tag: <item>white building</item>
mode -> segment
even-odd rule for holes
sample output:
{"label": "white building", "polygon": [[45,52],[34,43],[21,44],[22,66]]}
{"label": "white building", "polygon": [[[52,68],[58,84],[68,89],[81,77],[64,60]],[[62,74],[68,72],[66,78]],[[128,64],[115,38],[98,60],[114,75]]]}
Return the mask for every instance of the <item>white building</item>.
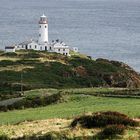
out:
{"label": "white building", "polygon": [[26,50],[31,49],[39,51],[43,51],[54,52],[69,56],[70,56],[70,50],[69,46],[64,43],[65,42],[61,42],[58,40],[54,41],[50,43],[49,44],[48,35],[48,20],[46,16],[44,15],[40,17],[39,24],[39,32],[38,36],[39,36],[37,41],[33,40],[27,41],[21,43],[14,47],[16,48],[13,49],[9,50],[9,49],[5,47],[6,53],[7,51],[16,52],[14,51],[24,49]]}
{"label": "white building", "polygon": [[76,52],[78,52],[79,51],[77,47],[73,47],[73,51]]}
{"label": "white building", "polygon": [[39,24],[39,41],[38,39],[39,44],[44,44],[45,42],[48,43],[48,21],[46,16],[44,15],[40,17]]}
{"label": "white building", "polygon": [[52,44],[53,48],[53,51],[57,53],[63,54],[64,55],[68,55],[69,57],[69,46],[68,46],[63,42],[59,42],[57,41]]}
{"label": "white building", "polygon": [[15,46],[6,46],[5,49],[6,52],[15,52]]}

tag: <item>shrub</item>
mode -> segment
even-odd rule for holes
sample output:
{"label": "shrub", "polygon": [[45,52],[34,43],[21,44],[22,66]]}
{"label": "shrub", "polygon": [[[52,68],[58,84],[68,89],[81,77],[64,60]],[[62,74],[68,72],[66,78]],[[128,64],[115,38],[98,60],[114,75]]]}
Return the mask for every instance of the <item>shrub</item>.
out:
{"label": "shrub", "polygon": [[[128,116],[119,112],[105,111],[107,112],[101,112],[101,114],[106,115],[115,116],[122,117],[126,117]],[[99,114],[99,112],[95,113],[93,114]]]}
{"label": "shrub", "polygon": [[42,57],[42,54],[37,52],[30,52],[21,56],[24,58],[38,58]]}
{"label": "shrub", "polygon": [[14,57],[18,55],[14,52],[8,52],[6,53],[2,53],[0,56],[1,56]]}
{"label": "shrub", "polygon": [[0,106],[0,111],[7,112],[8,110],[7,106]]}
{"label": "shrub", "polygon": [[3,60],[1,61],[0,62],[0,66],[6,67],[7,66],[13,66],[14,64],[14,62],[10,60]]}
{"label": "shrub", "polygon": [[114,136],[119,135],[120,135],[124,134],[125,128],[125,126],[123,125],[110,125],[104,128],[104,129],[100,134],[100,136],[105,138]]}
{"label": "shrub", "polygon": [[27,97],[20,100],[16,102],[15,102],[12,104],[5,106],[0,106],[0,111],[4,111],[18,109],[29,108],[33,107],[31,108],[37,107],[44,106],[52,104],[59,102],[63,101],[62,100],[62,95],[59,93],[55,94],[49,95],[46,94],[46,95],[42,97],[41,95],[41,97],[37,96],[33,97]]}
{"label": "shrub", "polygon": [[11,140],[7,137],[9,136],[4,135],[0,135],[0,140]]}
{"label": "shrub", "polygon": [[98,113],[94,113],[93,115],[87,115],[79,117],[75,119],[74,120],[71,124],[72,127],[74,127],[78,124],[79,124],[83,127],[88,128],[100,127],[104,127],[108,125],[117,125],[132,126],[138,126],[139,124],[139,123],[131,119],[125,115],[117,112],[96,112]]}

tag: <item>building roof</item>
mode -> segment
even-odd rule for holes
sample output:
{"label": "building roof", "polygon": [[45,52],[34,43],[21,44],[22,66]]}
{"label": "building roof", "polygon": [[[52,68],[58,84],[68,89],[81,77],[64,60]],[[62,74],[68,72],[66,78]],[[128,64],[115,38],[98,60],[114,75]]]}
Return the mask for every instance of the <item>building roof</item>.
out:
{"label": "building roof", "polygon": [[41,17],[45,18],[46,16],[43,14]]}
{"label": "building roof", "polygon": [[15,49],[15,46],[5,46],[5,49]]}
{"label": "building roof", "polygon": [[48,20],[46,16],[44,14],[40,17],[39,24],[48,24]]}
{"label": "building roof", "polygon": [[54,48],[63,48],[61,49],[65,48],[65,49],[70,47],[68,46],[63,42],[55,42],[53,45]]}
{"label": "building roof", "polygon": [[40,43],[39,41],[38,45],[44,45],[48,46],[51,45],[51,44],[47,42],[44,42]]}
{"label": "building roof", "polygon": [[37,43],[37,41],[31,40],[29,41],[25,41],[19,44],[20,45],[27,45],[33,42],[36,43]]}

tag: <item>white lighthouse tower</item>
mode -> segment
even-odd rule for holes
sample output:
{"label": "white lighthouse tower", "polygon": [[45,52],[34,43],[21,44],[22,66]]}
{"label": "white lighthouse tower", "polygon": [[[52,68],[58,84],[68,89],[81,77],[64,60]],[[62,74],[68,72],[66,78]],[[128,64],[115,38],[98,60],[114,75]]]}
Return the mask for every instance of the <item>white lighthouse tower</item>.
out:
{"label": "white lighthouse tower", "polygon": [[43,14],[40,18],[39,23],[39,41],[38,39],[39,43],[40,44],[48,43],[48,21],[47,17]]}

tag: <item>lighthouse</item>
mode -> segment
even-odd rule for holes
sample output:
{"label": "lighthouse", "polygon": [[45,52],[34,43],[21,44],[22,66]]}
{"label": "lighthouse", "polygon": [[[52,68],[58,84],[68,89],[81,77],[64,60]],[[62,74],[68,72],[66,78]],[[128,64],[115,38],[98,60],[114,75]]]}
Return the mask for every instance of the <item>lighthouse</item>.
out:
{"label": "lighthouse", "polygon": [[48,42],[48,21],[47,17],[43,14],[40,18],[39,23],[39,41],[38,39],[39,44],[49,43]]}
{"label": "lighthouse", "polygon": [[[41,51],[45,51],[59,53],[63,55],[70,56],[70,50],[69,46],[64,43],[63,41],[59,41],[58,39],[56,40],[52,40],[51,44],[50,42],[49,44],[48,37],[48,21],[47,17],[43,14],[40,18],[39,23],[38,22],[39,26],[38,40],[32,40],[34,39],[27,40],[21,43],[14,45],[15,46],[11,45],[9,47],[9,45],[5,47],[5,51],[8,52],[15,52],[17,50],[30,50]],[[75,52],[77,52],[77,49],[74,49]]]}

